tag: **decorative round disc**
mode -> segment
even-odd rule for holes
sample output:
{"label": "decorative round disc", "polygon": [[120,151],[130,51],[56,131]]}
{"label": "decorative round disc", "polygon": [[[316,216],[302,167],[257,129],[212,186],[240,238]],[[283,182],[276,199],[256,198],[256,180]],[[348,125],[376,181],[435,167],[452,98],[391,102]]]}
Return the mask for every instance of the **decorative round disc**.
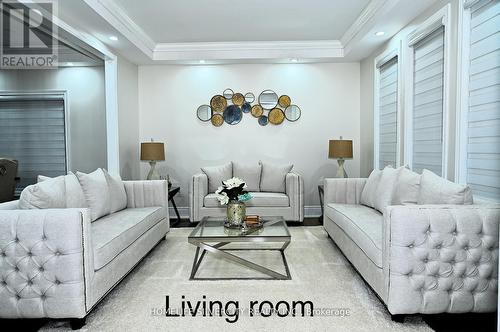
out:
{"label": "decorative round disc", "polygon": [[212,111],[219,113],[223,112],[225,109],[227,105],[227,100],[221,95],[217,95],[213,96],[210,102],[210,105],[212,109]]}
{"label": "decorative round disc", "polygon": [[250,104],[251,103],[246,102],[241,106],[241,110],[245,113],[249,113],[250,112],[252,108]]}
{"label": "decorative round disc", "polygon": [[228,99],[226,100],[231,100],[232,98],[234,93],[232,89],[228,88],[224,90],[223,93],[224,98]]}
{"label": "decorative round disc", "polygon": [[249,92],[245,94],[245,101],[249,103],[253,103],[255,99],[255,95],[253,93]]}
{"label": "decorative round disc", "polygon": [[213,116],[211,118],[211,122],[215,127],[219,127],[224,123],[224,119],[222,115],[220,114],[213,114]]}
{"label": "decorative round disc", "polygon": [[233,105],[229,105],[224,111],[223,113],[224,121],[230,125],[234,125],[240,122],[243,114],[239,106]]}
{"label": "decorative round disc", "polygon": [[251,110],[251,114],[255,117],[258,118],[262,116],[263,114],[263,109],[261,105],[257,104],[257,105],[252,106]]}
{"label": "decorative round disc", "polygon": [[290,105],[284,111],[286,119],[292,122],[296,121],[300,118],[301,114],[301,109],[296,105]]}
{"label": "decorative round disc", "polygon": [[284,121],[285,117],[285,116],[282,110],[278,108],[273,108],[269,113],[268,117],[271,124],[278,125],[280,124]]}
{"label": "decorative round disc", "polygon": [[232,101],[234,105],[241,106],[243,105],[245,101],[245,97],[240,93],[235,93],[232,97]]}
{"label": "decorative round disc", "polygon": [[291,100],[289,96],[287,95],[283,95],[279,97],[278,103],[281,107],[285,108],[289,106],[291,104]]}
{"label": "decorative round disc", "polygon": [[208,105],[202,105],[198,107],[197,112],[197,116],[199,119],[200,120],[205,122],[210,121],[212,115],[212,111],[210,106]]}
{"label": "decorative round disc", "polygon": [[266,126],[268,123],[268,117],[264,115],[263,115],[259,117],[258,120],[259,125],[264,126]]}

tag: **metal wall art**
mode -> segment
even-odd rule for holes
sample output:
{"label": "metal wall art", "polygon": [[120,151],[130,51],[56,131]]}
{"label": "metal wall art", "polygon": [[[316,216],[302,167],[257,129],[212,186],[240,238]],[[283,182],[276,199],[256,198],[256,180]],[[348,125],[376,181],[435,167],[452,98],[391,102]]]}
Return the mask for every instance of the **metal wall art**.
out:
{"label": "metal wall art", "polygon": [[275,125],[279,125],[283,123],[285,119],[291,122],[297,121],[301,115],[301,109],[296,105],[292,104],[291,98],[287,95],[278,96],[273,90],[265,90],[257,97],[257,103],[252,105],[256,99],[254,94],[250,92],[244,94],[235,92],[229,88],[223,91],[222,95],[216,95],[211,98],[210,105],[202,105],[197,108],[197,116],[201,121],[206,122],[210,121],[213,125],[217,127],[221,126],[225,123],[232,125],[238,124],[242,119],[244,113],[249,113],[258,120],[259,125],[265,126],[269,123]]}

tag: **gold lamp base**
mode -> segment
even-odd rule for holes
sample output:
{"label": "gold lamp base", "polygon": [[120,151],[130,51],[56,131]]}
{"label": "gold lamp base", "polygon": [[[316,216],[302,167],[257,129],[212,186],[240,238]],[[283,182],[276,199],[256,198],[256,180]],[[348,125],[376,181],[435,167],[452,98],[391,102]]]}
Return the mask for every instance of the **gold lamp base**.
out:
{"label": "gold lamp base", "polygon": [[348,178],[348,176],[345,170],[344,165],[345,160],[341,158],[339,158],[338,161],[338,167],[336,175],[337,178]]}

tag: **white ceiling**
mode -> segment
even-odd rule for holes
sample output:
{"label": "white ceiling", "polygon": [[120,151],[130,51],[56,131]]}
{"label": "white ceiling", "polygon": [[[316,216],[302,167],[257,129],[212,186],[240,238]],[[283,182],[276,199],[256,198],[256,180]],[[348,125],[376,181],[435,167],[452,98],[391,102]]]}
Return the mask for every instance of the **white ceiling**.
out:
{"label": "white ceiling", "polygon": [[250,1],[236,0],[150,0],[146,1],[128,0],[115,0],[116,4],[148,35],[157,43],[214,42],[275,41],[320,40],[339,40],[370,0],[254,0]]}
{"label": "white ceiling", "polygon": [[[296,58],[301,62],[346,62],[359,61],[381,46],[407,24],[440,0],[253,0],[65,0],[58,2],[59,12],[58,17],[92,45],[100,45],[114,54],[119,54],[136,64],[199,64],[201,59],[207,64],[246,63],[284,63]],[[384,37],[375,36],[375,31],[385,31]],[[109,40],[109,36],[118,36],[118,41]]]}

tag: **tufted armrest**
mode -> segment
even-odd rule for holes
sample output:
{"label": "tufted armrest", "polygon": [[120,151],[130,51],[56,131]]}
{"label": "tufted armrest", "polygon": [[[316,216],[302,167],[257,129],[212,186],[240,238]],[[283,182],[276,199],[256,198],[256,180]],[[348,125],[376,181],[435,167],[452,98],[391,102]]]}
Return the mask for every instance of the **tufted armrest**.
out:
{"label": "tufted armrest", "polygon": [[93,263],[92,246],[90,242],[90,215],[88,209],[47,209],[43,210],[20,210],[0,211],[0,318],[37,318],[41,317],[60,318],[80,318],[85,316],[90,304],[86,300],[93,271]]}
{"label": "tufted armrest", "polygon": [[146,180],[142,181],[123,181],[127,196],[127,208],[153,207],[156,206],[168,207],[168,182],[165,180]]}
{"label": "tufted armrest", "polygon": [[200,213],[199,209],[203,206],[204,198],[208,193],[208,179],[207,174],[201,173],[199,174],[195,174],[192,178],[189,188],[190,215],[190,220],[194,222],[201,220]]}
{"label": "tufted armrest", "polygon": [[292,220],[297,221],[303,221],[304,215],[304,189],[303,178],[299,174],[292,172],[288,172],[285,179],[286,189],[286,193],[289,198],[290,204],[291,209],[292,207]]}
{"label": "tufted armrest", "polygon": [[330,203],[359,204],[361,196],[362,191],[366,182],[366,178],[324,178],[324,204],[325,206]]}
{"label": "tufted armrest", "polygon": [[414,206],[389,206],[384,214],[384,272],[388,288],[387,303],[389,311],[393,314],[426,313],[448,312],[452,313],[467,312],[488,312],[495,311],[497,305],[498,249],[500,206],[470,205],[418,205]]}

